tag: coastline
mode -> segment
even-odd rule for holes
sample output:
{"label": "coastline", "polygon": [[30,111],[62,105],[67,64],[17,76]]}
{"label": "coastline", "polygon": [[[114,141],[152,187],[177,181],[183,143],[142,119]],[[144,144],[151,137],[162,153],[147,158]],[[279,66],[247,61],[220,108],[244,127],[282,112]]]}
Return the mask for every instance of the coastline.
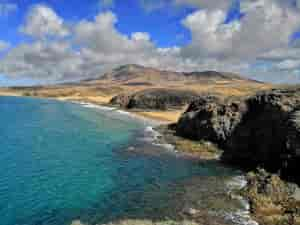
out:
{"label": "coastline", "polygon": [[[178,116],[178,111],[165,111],[167,112],[159,111],[154,111],[150,112],[144,111],[140,111],[126,110],[122,108],[114,106],[109,104],[109,101],[97,102],[93,101],[89,101],[89,99],[76,99],[62,98],[58,97],[60,98],[48,98],[51,99],[67,102],[75,103],[83,105],[88,105],[91,107],[96,107],[94,108],[100,107],[104,109],[107,108],[115,111],[119,111],[119,112],[128,114],[129,116],[138,118],[142,120],[147,120],[151,122],[156,123],[159,125],[168,124],[177,122]],[[167,113],[173,118],[169,120],[168,116],[162,116],[166,113]],[[172,114],[174,113],[175,115]]]}
{"label": "coastline", "polygon": [[[223,153],[215,146],[209,142],[198,142],[179,137],[172,133],[169,125],[174,124],[172,122],[155,118],[143,113],[128,111],[115,107],[113,108],[109,108],[121,113],[125,113],[129,116],[143,120],[155,121],[155,125],[150,127],[151,131],[148,129],[153,137],[152,143],[162,147],[175,153],[188,158],[206,162],[213,161],[220,162],[220,155]],[[242,176],[233,176],[226,184],[228,190],[228,194],[232,199],[236,199],[243,206],[242,209],[227,214],[227,219],[237,224],[248,225],[257,225],[260,223],[267,225],[288,220],[299,221],[298,217],[295,219],[290,219],[289,215],[282,211],[280,211],[280,216],[269,216],[269,213],[275,208],[272,208],[274,203],[266,204],[262,210],[266,210],[266,212],[260,212],[255,209],[257,202],[257,198],[271,198],[273,197],[250,193],[258,187],[253,187],[249,175],[244,172]],[[107,104],[100,105],[87,102],[76,102],[74,103],[86,104],[97,107],[103,108],[108,107]],[[270,195],[280,195],[285,196],[282,198],[287,198],[294,197],[287,193],[276,193],[276,191]],[[281,186],[288,186],[290,185],[278,177],[279,182],[281,182]],[[288,206],[281,206],[289,208],[298,203],[294,202],[288,204]],[[193,225],[193,217],[196,215],[189,215],[191,220],[188,222]],[[256,171],[256,176],[260,177],[260,171]],[[261,182],[267,182],[265,181],[257,181],[259,186]],[[196,210],[194,208],[187,209],[190,211]],[[137,224],[144,224],[140,220]],[[229,164],[228,168],[233,168]],[[266,181],[270,183],[274,181]],[[115,225],[113,222],[111,225]]]}
{"label": "coastline", "polygon": [[[175,139],[175,143],[173,138],[174,138],[173,134],[165,133],[165,127],[171,123],[165,120],[159,120],[142,114],[124,110],[117,107],[111,107],[106,103],[100,104],[96,104],[93,102],[84,101],[80,101],[72,99],[50,98],[43,98],[48,99],[72,103],[82,105],[83,107],[92,108],[108,111],[112,110],[113,111],[142,121],[147,123],[152,125],[151,126],[147,126],[145,132],[149,132],[147,135],[151,136],[150,141],[153,144],[165,149],[167,151],[171,151],[178,154],[182,157],[186,157],[190,159],[197,160],[201,162],[207,162],[211,161],[216,162],[220,159],[219,158],[218,154],[215,154],[207,155],[207,151],[202,152],[198,153],[193,152],[193,148],[201,148],[204,146],[210,150],[212,146],[208,142],[200,145],[193,145],[196,143],[190,142],[185,142],[188,140],[183,140],[183,143],[181,143],[182,140]],[[245,199],[238,195],[239,196],[235,196],[237,201],[238,201],[243,205],[243,209],[229,213],[225,216],[227,220],[239,222],[243,221],[242,225],[243,224],[257,224],[251,220],[249,208],[245,202]],[[242,187],[245,180],[241,179],[241,175],[237,177],[233,176],[225,184],[225,189],[227,189],[227,194],[233,198],[234,198],[233,193],[238,192]],[[193,221],[198,211],[190,205],[185,211],[186,217],[189,225],[192,224],[198,224]],[[145,221],[140,221],[136,224],[151,224],[149,221],[145,223]],[[76,221],[72,224],[82,224],[80,221]],[[231,185],[233,179],[235,181],[235,185]],[[191,198],[190,200],[191,202],[186,204],[188,205],[193,202]],[[161,222],[162,225],[169,224],[167,223]],[[238,183],[236,178],[240,178]],[[198,196],[194,196],[195,200]],[[20,97],[20,96],[14,95],[16,97]],[[38,96],[33,98],[39,98]],[[21,96],[22,97],[27,97],[25,96]],[[195,211],[195,214],[192,212]]]}
{"label": "coastline", "polygon": [[[79,101],[68,99],[56,99],[56,100],[68,102],[81,105],[88,108],[94,108],[102,110],[110,110],[144,121],[150,122],[152,126],[147,126],[144,132],[148,132],[151,133],[150,143],[163,148],[167,151],[171,151],[176,154],[180,154],[181,157],[187,157],[193,160],[194,159],[199,160],[202,162],[208,162],[210,161],[219,162],[221,152],[215,146],[211,146],[211,143],[205,143],[200,145],[200,149],[204,146],[208,151],[197,153],[191,151],[189,147],[189,143],[196,143],[193,141],[189,141],[185,139],[184,145],[181,145],[175,142],[175,144],[170,138],[170,133],[165,133],[166,127],[174,122],[174,121],[158,119],[148,115],[145,113],[130,111],[111,106],[106,103],[100,104],[96,104],[92,102],[84,101]],[[234,223],[234,224],[249,225],[259,225],[252,216],[250,209],[250,203],[245,196],[241,195],[240,193],[247,185],[246,174],[233,176],[225,183],[228,197],[235,200],[243,207],[239,210],[224,214],[225,219]],[[158,224],[151,221],[124,220],[116,222],[114,222],[107,224],[102,225],[158,225]],[[199,224],[193,220],[199,210],[192,208],[186,208],[186,220],[180,223],[180,225],[184,224],[189,225],[197,225]],[[168,221],[159,223],[159,225],[167,225],[170,223],[177,225],[177,221]],[[74,220],[71,225],[86,225],[78,220]],[[172,133],[171,136],[176,137]]]}

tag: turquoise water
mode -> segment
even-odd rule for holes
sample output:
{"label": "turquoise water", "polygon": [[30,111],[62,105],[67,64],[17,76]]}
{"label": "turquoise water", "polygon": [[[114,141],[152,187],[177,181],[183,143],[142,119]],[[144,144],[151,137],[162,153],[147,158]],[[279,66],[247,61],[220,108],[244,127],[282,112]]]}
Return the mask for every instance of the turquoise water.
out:
{"label": "turquoise water", "polygon": [[1,225],[63,225],[68,224],[75,219],[80,219],[89,223],[104,222],[124,215],[141,216],[145,213],[145,204],[150,204],[154,208],[163,206],[159,199],[145,201],[145,194],[158,189],[162,190],[171,183],[196,175],[207,176],[222,173],[216,169],[201,166],[186,159],[182,159],[170,153],[150,154],[139,154],[129,151],[128,147],[139,142],[146,150],[147,144],[137,140],[145,126],[142,122],[114,113],[85,108],[76,104],[26,98],[0,97],[0,211]]}

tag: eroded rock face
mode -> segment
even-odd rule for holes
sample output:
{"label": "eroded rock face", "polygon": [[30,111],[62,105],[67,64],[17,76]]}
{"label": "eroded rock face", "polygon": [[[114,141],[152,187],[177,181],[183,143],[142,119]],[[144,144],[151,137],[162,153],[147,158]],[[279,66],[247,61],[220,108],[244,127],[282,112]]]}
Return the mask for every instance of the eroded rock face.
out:
{"label": "eroded rock face", "polygon": [[150,109],[165,110],[171,108],[181,107],[195,100],[198,96],[197,94],[191,91],[178,90],[166,89],[150,89],[142,91],[130,95],[126,95],[122,94],[112,99],[111,104],[116,104],[122,107],[130,109]]}
{"label": "eroded rock face", "polygon": [[[289,89],[279,89],[260,93],[246,100],[247,110],[242,119],[226,142],[226,150],[223,158],[227,161],[235,163],[242,163],[246,166],[252,167],[255,166],[261,166],[273,172],[289,173],[291,169],[292,161],[296,159],[295,151],[291,148],[293,147],[288,148],[288,141],[289,131],[291,128],[291,116],[300,103],[300,88],[293,88]],[[293,130],[297,133],[299,131]]]}
{"label": "eroded rock face", "polygon": [[114,97],[110,100],[110,104],[119,106],[120,107],[126,108],[126,107],[128,104],[130,100],[130,95],[125,94],[121,94],[119,95],[118,95]]}
{"label": "eroded rock face", "polygon": [[296,171],[299,164],[300,148],[300,87],[293,87],[295,88],[277,89],[269,91],[261,92],[254,96],[243,99],[233,99],[221,100],[220,98],[209,96],[194,101],[180,119],[177,126],[177,133],[182,136],[198,140],[204,139],[217,143],[224,149],[223,160],[242,166],[249,168],[255,168],[258,166],[265,168],[272,172],[280,172],[284,177],[294,179],[300,182],[300,177]]}
{"label": "eroded rock face", "polygon": [[182,136],[197,140],[203,139],[216,142],[221,145],[224,144],[228,137],[230,137],[235,128],[240,122],[243,114],[246,110],[246,106],[241,100],[232,98],[225,100],[221,98],[214,96],[203,96],[198,99],[192,102],[187,110],[181,117],[177,125],[177,133]]}

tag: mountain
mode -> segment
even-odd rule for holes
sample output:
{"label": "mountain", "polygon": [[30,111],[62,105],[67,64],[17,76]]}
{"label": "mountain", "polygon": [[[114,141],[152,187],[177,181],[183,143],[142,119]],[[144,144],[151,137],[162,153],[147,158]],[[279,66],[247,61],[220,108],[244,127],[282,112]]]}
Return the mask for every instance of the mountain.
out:
{"label": "mountain", "polygon": [[197,72],[178,72],[162,70],[157,69],[134,64],[130,64],[128,65],[124,65],[116,68],[100,77],[100,80],[108,80],[118,82],[156,82],[160,81],[165,82],[173,82],[196,81],[207,81],[228,80],[226,81],[235,80],[248,80],[248,79],[236,74],[224,72],[209,71]]}
{"label": "mountain", "polygon": [[163,71],[158,69],[147,67],[142,66],[134,64],[128,64],[130,65],[125,65],[118,67],[114,69],[110,72],[104,74],[100,79],[105,80],[111,80],[123,82],[125,81],[142,80],[151,82],[152,81],[157,81],[161,80],[168,81],[179,81],[183,79],[179,76],[183,74],[171,71]]}
{"label": "mountain", "polygon": [[0,95],[10,95],[55,98],[88,102],[92,102],[98,104],[106,104],[111,102],[122,105],[126,105],[126,102],[130,103],[127,107],[144,108],[178,108],[194,99],[197,96],[208,94],[223,96],[248,96],[260,90],[268,89],[274,85],[250,80],[236,74],[212,71],[194,72],[178,72],[162,70],[133,64],[118,67],[94,79],[88,79],[70,83],[61,83],[61,84],[27,87],[4,88],[0,89]]}

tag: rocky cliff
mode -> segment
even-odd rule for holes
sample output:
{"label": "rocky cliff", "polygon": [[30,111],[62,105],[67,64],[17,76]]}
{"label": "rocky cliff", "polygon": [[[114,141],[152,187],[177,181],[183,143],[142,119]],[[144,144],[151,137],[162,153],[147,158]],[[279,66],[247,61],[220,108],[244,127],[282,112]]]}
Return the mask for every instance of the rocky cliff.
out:
{"label": "rocky cliff", "polygon": [[163,110],[172,108],[181,107],[188,104],[194,100],[199,97],[197,94],[191,91],[178,90],[166,89],[146,89],[148,90],[141,91],[130,95],[124,94],[119,95],[113,98],[110,103],[116,105],[129,109],[150,109]]}
{"label": "rocky cliff", "polygon": [[178,135],[197,140],[201,140],[202,139],[215,142],[221,145],[225,144],[224,143],[231,135],[236,126],[240,123],[243,113],[246,107],[244,103],[241,99],[236,98],[232,98],[224,99],[220,97],[209,95],[200,97],[194,101],[190,104],[187,110],[181,117],[177,125],[177,133]]}
{"label": "rocky cliff", "polygon": [[223,160],[249,168],[253,168],[260,166],[265,168],[272,172],[280,172],[284,177],[297,180],[300,184],[300,177],[297,172],[297,166],[300,162],[299,146],[300,146],[300,87],[294,87],[290,88],[274,89],[270,91],[261,92],[251,97],[243,99],[227,99],[223,100],[217,97],[206,96],[194,101],[180,119],[177,126],[177,133],[182,136],[198,140],[204,139],[217,143],[224,149]]}

